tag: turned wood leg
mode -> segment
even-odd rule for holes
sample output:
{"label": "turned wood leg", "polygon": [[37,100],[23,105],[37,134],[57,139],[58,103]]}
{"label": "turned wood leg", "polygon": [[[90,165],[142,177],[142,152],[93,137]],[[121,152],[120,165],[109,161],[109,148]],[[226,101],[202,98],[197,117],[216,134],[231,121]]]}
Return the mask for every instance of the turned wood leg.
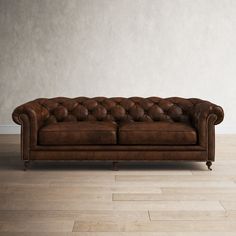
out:
{"label": "turned wood leg", "polygon": [[113,161],[112,165],[112,169],[115,171],[118,171],[118,162],[117,161]]}
{"label": "turned wood leg", "polygon": [[209,170],[212,170],[211,165],[212,167],[212,162],[211,161],[207,161],[206,164]]}
{"label": "turned wood leg", "polygon": [[31,161],[27,160],[25,161],[24,162],[24,171],[26,171],[30,166],[30,162]]}

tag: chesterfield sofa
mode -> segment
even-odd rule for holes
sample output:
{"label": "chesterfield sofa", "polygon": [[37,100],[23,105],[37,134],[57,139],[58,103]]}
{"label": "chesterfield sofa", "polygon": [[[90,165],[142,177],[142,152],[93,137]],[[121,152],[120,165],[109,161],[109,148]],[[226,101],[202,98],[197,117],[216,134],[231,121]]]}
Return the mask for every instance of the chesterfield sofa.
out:
{"label": "chesterfield sofa", "polygon": [[24,162],[25,170],[29,167],[30,162],[36,160],[108,160],[112,161],[114,170],[117,166],[118,161],[133,160],[144,160],[153,161],[157,160],[172,161],[197,161],[206,162],[207,167],[211,170],[212,163],[215,159],[215,126],[223,120],[224,114],[221,107],[207,101],[194,98],[188,99],[177,97],[166,98],[152,97],[147,98],[135,97],[128,98],[116,97],[112,98],[100,97],[91,98],[83,97],[72,98],[59,97],[49,99],[43,98],[37,99],[24,104],[16,108],[12,115],[14,121],[21,126],[21,157]]}

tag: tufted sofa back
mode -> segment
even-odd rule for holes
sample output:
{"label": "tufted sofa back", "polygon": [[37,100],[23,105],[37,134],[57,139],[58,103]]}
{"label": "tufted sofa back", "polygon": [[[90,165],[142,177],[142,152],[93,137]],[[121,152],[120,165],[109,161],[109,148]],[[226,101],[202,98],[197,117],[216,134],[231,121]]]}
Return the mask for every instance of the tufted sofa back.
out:
{"label": "tufted sofa back", "polygon": [[190,122],[190,114],[195,102],[194,99],[186,99],[177,97],[167,98],[151,97],[147,98],[137,97],[126,98],[118,97],[111,98],[101,97],[89,98],[85,97],[69,98],[59,97],[49,99],[41,98],[34,101],[38,103],[46,109],[48,114],[45,123],[47,124],[59,122],[80,121],[113,121],[117,122],[134,121],[140,122],[145,121],[151,122],[156,121],[181,122]]}

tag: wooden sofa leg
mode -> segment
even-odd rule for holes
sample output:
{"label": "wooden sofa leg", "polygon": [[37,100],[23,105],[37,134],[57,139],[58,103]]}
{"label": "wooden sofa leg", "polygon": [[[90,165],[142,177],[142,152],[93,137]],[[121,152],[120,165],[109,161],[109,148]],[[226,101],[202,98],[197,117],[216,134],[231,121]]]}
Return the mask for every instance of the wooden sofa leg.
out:
{"label": "wooden sofa leg", "polygon": [[207,161],[206,164],[209,170],[211,171],[212,170],[211,165],[212,167],[212,162],[211,161]]}
{"label": "wooden sofa leg", "polygon": [[117,161],[113,161],[112,165],[112,169],[115,171],[118,171],[118,162]]}
{"label": "wooden sofa leg", "polygon": [[30,165],[30,161],[29,160],[25,160],[27,161],[24,161],[24,170],[25,172],[28,168],[29,170]]}

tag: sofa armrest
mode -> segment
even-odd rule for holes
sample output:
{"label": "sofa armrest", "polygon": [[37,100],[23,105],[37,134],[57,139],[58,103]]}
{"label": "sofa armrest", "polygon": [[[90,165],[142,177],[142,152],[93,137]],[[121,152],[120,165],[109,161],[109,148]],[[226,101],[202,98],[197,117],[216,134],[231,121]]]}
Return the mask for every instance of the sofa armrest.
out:
{"label": "sofa armrest", "polygon": [[30,136],[30,138],[28,137],[30,141],[30,145],[33,146],[37,144],[37,140],[38,130],[43,124],[46,119],[49,115],[49,111],[41,105],[36,100],[24,104],[15,108],[15,109],[12,114],[12,118],[14,122],[22,126],[22,135],[25,136],[25,135]]}
{"label": "sofa armrest", "polygon": [[194,100],[195,105],[194,105],[191,116],[193,124],[197,130],[198,132],[199,139],[199,143],[201,146],[208,147],[209,139],[214,138],[214,134],[213,136],[212,133],[214,129],[214,125],[216,125],[222,122],[224,117],[224,113],[223,109],[219,106],[210,102],[198,99]]}

